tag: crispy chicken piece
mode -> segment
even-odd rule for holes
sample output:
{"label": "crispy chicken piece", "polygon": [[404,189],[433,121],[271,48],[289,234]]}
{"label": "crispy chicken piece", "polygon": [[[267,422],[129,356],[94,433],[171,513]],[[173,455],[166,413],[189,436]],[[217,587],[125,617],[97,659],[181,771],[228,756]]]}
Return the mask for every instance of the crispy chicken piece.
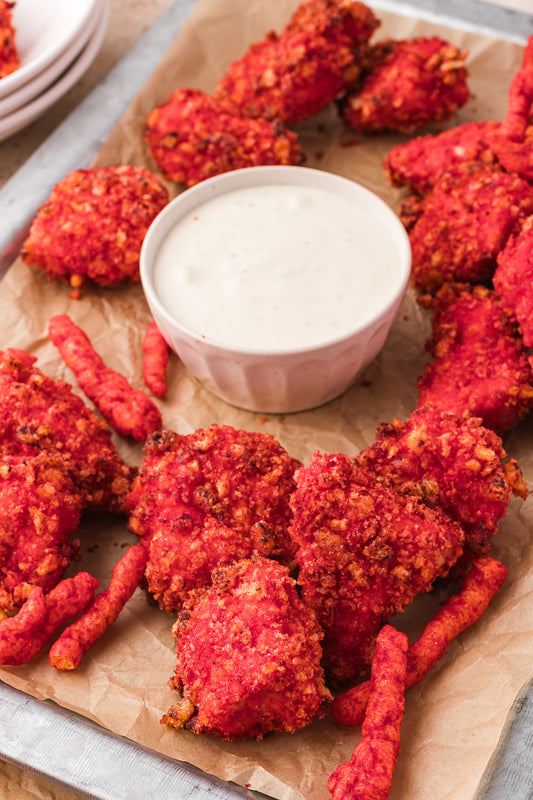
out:
{"label": "crispy chicken piece", "polygon": [[427,504],[440,508],[458,522],[464,530],[466,544],[471,551],[478,554],[488,552],[492,537],[496,533],[499,522],[506,514],[512,493],[525,498],[527,489],[516,461],[508,458],[500,438],[497,434],[483,426],[479,418],[459,416],[451,412],[427,406],[417,408],[405,422],[398,420],[381,425],[372,444],[357,455],[357,462],[378,480],[398,492],[419,496]]}
{"label": "crispy chicken piece", "polygon": [[425,346],[434,358],[418,377],[419,405],[432,404],[435,408],[481,418],[485,426],[501,433],[513,427],[528,414],[533,405],[533,373],[514,318],[508,316],[494,291],[481,286],[445,285],[437,295],[433,304],[432,335]]}
{"label": "crispy chicken piece", "polygon": [[416,289],[422,292],[434,293],[446,282],[484,283],[490,281],[496,266],[496,258],[510,236],[525,217],[533,212],[533,186],[518,176],[505,173],[499,166],[482,163],[467,163],[456,167],[443,175],[434,185],[432,191],[422,199],[410,198],[402,207],[400,215],[409,233],[412,252],[412,281]]}
{"label": "crispy chicken piece", "polygon": [[79,386],[117,433],[125,438],[129,436],[142,443],[152,433],[160,429],[162,425],[162,419],[159,409],[143,390],[133,388],[124,376],[107,366],[93,347],[88,337],[80,327],[74,324],[68,315],[54,315],[49,321],[48,330],[49,338],[58,349],[62,357],[76,377]]}
{"label": "crispy chicken piece", "polygon": [[446,574],[463,552],[464,534],[460,526],[438,509],[430,508],[414,496],[402,495],[381,484],[354,460],[343,454],[321,454],[316,452],[308,466],[300,469],[296,475],[297,487],[291,498],[293,517],[290,532],[298,547],[296,555],[303,600],[316,611],[319,622],[325,631],[323,663],[327,674],[336,681],[353,680],[370,664],[378,631],[386,621],[401,611],[421,592],[428,591],[437,578]]}
{"label": "crispy chicken piece", "polygon": [[341,100],[339,106],[342,118],[348,126],[360,132],[369,133],[392,131],[411,133],[434,121],[449,119],[470,97],[467,80],[468,74],[464,65],[467,54],[448,42],[436,36],[403,40],[389,39],[371,46],[367,58],[369,68],[360,86],[348,92]]}
{"label": "crispy chicken piece", "polygon": [[240,168],[268,165],[299,165],[305,160],[296,134],[289,130],[278,120],[270,121],[245,117],[200,90],[189,88],[182,88],[174,92],[167,101],[154,109],[147,117],[144,135],[152,156],[161,172],[166,178],[189,187],[215,175]]}
{"label": "crispy chicken piece", "polygon": [[129,166],[116,166],[75,170],[55,186],[48,200],[39,210],[21,251],[24,261],[45,271],[51,279],[68,283],[72,286],[77,297],[80,287],[90,282],[106,287],[114,287],[124,282],[136,283],[140,280],[139,261],[141,246],[148,228],[155,217],[168,201],[168,192],[157,177],[146,169]]}
{"label": "crispy chicken piece", "polygon": [[20,62],[16,40],[16,31],[13,24],[12,15],[12,10],[15,4],[9,0],[0,0],[0,79],[12,73],[20,67]]}
{"label": "crispy chicken piece", "polygon": [[247,116],[281,120],[288,126],[305,119],[320,111],[359,76],[358,49],[365,46],[379,22],[369,7],[360,2],[349,0],[308,0],[302,3],[279,35],[271,30],[263,41],[252,44],[246,53],[229,67],[217,86],[214,96],[220,101],[234,106]]}
{"label": "crispy chicken piece", "polygon": [[136,471],[121,460],[111,439],[111,434],[106,424],[73,393],[71,385],[47,376],[35,365],[36,358],[25,351],[9,348],[0,352],[0,393],[2,397],[2,413],[0,417],[0,457],[8,455],[32,456],[42,451],[57,452],[69,457],[73,479],[81,491],[88,506],[95,509],[122,510],[124,497]]}
{"label": "crispy chicken piece", "polygon": [[325,714],[332,698],[325,684],[321,665],[321,632],[313,614],[300,599],[286,567],[262,556],[238,561],[214,571],[212,586],[191,592],[173,628],[177,644],[177,664],[174,677],[169,683],[182,697],[162,718],[161,723],[177,728],[186,728],[196,733],[212,734],[226,740],[262,739],[267,733],[275,731],[293,733]]}
{"label": "crispy chicken piece", "polygon": [[83,496],[71,480],[68,459],[57,454],[42,453],[33,457],[4,456],[0,461],[0,608],[9,611],[19,608],[28,597],[33,587],[38,586],[46,593],[55,586],[72,559],[79,552],[79,542],[70,540],[71,534],[76,530],[84,504]]}
{"label": "crispy chicken piece", "polygon": [[142,347],[143,351],[143,376],[145,385],[152,393],[155,397],[162,398],[166,394],[167,386],[167,367],[169,355],[169,347],[167,343],[153,319],[148,325],[144,335]]}
{"label": "crispy chicken piece", "polygon": [[494,289],[506,311],[514,316],[518,322],[521,335],[525,348],[533,348],[533,216],[529,216],[523,222],[519,231],[509,238],[504,248],[497,256],[497,265],[493,278]]}
{"label": "crispy chicken piece", "polygon": [[384,169],[391,184],[396,187],[407,186],[411,192],[422,195],[427,194],[441,175],[461,163],[476,162],[494,163],[496,159],[488,144],[488,133],[498,127],[498,121],[474,121],[463,124],[436,135],[429,134],[416,137],[391,149],[384,162]]}
{"label": "crispy chicken piece", "polygon": [[236,430],[228,426],[212,425],[184,437],[167,430],[151,437],[145,447],[147,453],[127,501],[130,512],[130,530],[141,537],[149,551],[149,560],[146,571],[148,589],[162,608],[170,612],[178,610],[191,589],[210,583],[212,569],[234,560],[260,554],[291,563],[295,549],[288,536],[288,525],[290,517],[289,496],[294,488],[294,472],[299,465],[271,435]]}

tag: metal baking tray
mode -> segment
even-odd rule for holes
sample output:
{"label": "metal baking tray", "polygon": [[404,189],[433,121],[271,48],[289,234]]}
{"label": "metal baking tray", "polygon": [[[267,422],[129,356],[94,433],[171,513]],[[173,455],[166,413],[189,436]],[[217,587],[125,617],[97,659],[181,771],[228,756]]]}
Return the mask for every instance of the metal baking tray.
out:
{"label": "metal baking tray", "polygon": [[[0,758],[37,774],[79,795],[97,800],[144,800],[157,796],[159,800],[231,800],[245,797],[261,799],[266,796],[222,781],[197,769],[111,733],[82,717],[30,696],[0,682]],[[34,153],[0,191],[0,279],[13,262],[38,206],[47,198],[53,185],[67,172],[88,164],[152,72],[186,20],[194,5],[194,0],[176,0],[160,16],[123,58]],[[476,800],[533,800],[533,687],[526,684],[511,708],[498,745],[480,783]],[[474,0],[370,0],[370,4],[377,9],[507,39],[524,44],[533,28],[533,15]]]}

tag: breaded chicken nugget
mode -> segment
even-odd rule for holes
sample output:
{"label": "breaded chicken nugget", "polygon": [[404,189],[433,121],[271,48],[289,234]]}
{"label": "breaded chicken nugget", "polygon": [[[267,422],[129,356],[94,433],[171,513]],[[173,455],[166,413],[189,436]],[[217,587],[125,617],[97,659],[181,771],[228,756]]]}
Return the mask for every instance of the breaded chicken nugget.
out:
{"label": "breaded chicken nugget", "polygon": [[122,503],[135,471],[121,460],[111,438],[111,434],[106,424],[73,393],[71,385],[47,376],[35,365],[36,358],[25,351],[9,348],[0,352],[0,394],[2,398],[2,413],[0,417],[0,456],[9,455],[33,456],[43,450],[69,456],[74,481],[83,493],[86,504],[92,508],[122,510]]}
{"label": "breaded chicken nugget", "polygon": [[139,282],[139,258],[142,243],[149,225],[168,201],[168,193],[158,178],[146,169],[130,166],[116,166],[75,170],[55,186],[47,202],[41,206],[22,249],[23,261],[46,271],[51,279],[68,283],[76,290],[90,282],[107,287],[114,287],[123,282],[134,283]]}
{"label": "breaded chicken nugget", "polygon": [[268,165],[300,165],[304,157],[295,133],[286,129],[281,122],[246,118],[231,108],[225,106],[212,97],[197,89],[183,88],[174,92],[167,101],[154,109],[147,117],[144,135],[153,157],[162,174],[170,180],[190,186],[215,175],[240,168]]}
{"label": "breaded chicken nugget", "polygon": [[371,662],[377,634],[384,623],[405,608],[418,593],[428,591],[438,577],[446,574],[463,552],[464,534],[460,526],[439,510],[428,507],[413,496],[401,495],[381,484],[354,460],[343,454],[322,454],[315,452],[308,466],[296,471],[297,488],[291,497],[293,518],[289,532],[298,546],[296,557],[299,568],[298,582],[302,585],[302,599],[316,611],[319,622],[325,632],[323,664],[327,674],[337,681],[354,680]]}
{"label": "breaded chicken nugget", "polygon": [[279,35],[272,31],[262,41],[252,44],[246,53],[229,67],[217,86],[214,96],[220,101],[234,106],[247,116],[281,120],[288,126],[305,119],[321,110],[354,80],[358,77],[359,68],[357,56],[358,48],[366,43],[379,23],[372,11],[362,3],[349,0],[307,0],[298,9]]}
{"label": "breaded chicken nugget", "polygon": [[505,309],[517,319],[521,335],[525,348],[533,348],[533,216],[529,216],[523,222],[517,234],[510,237],[504,248],[497,256],[497,265],[493,278],[493,286]]}
{"label": "breaded chicken nugget", "polygon": [[367,55],[369,71],[364,77],[361,86],[347,93],[340,102],[340,112],[345,124],[358,131],[366,133],[375,133],[383,131],[396,131],[411,133],[434,121],[449,119],[470,97],[467,81],[468,72],[464,66],[467,54],[448,42],[436,36],[403,40],[389,39],[371,46]]}
{"label": "breaded chicken nugget", "polygon": [[213,425],[186,436],[164,430],[150,438],[145,447],[147,453],[127,501],[130,512],[129,530],[141,537],[149,550],[149,560],[146,571],[148,589],[162,608],[170,612],[178,610],[192,588],[209,584],[212,570],[226,563],[257,553],[290,562],[295,549],[288,537],[288,525],[290,517],[289,496],[294,488],[294,472],[299,465],[271,435],[237,430],[229,426]]}
{"label": "breaded chicken nugget", "polygon": [[475,553],[488,552],[492,536],[496,533],[499,521],[505,516],[512,493],[525,497],[527,490],[516,461],[508,458],[499,435],[483,426],[479,418],[465,417],[429,406],[415,409],[405,423],[397,419],[378,428],[374,443],[360,452],[355,459],[378,480],[398,492],[417,495],[428,504],[442,509],[464,528],[466,545]]}
{"label": "breaded chicken nugget", "polygon": [[501,433],[515,426],[533,408],[533,373],[514,318],[508,316],[494,291],[481,286],[445,285],[433,302],[432,335],[425,346],[434,358],[418,377],[419,405],[430,404],[439,409],[481,418],[485,426]]}
{"label": "breaded chicken nugget", "polygon": [[384,162],[384,169],[391,184],[396,187],[407,186],[412,192],[422,195],[427,194],[441,175],[460,163],[477,162],[494,163],[496,159],[488,144],[488,133],[498,127],[500,123],[492,121],[473,121],[455,127],[436,135],[429,134],[416,137],[391,149]]}
{"label": "breaded chicken nugget", "polygon": [[440,177],[429,194],[417,203],[412,200],[403,208],[400,215],[409,233],[412,252],[412,280],[415,288],[423,292],[434,293],[447,281],[460,281],[468,283],[484,283],[490,280],[496,267],[496,258],[510,236],[518,227],[522,219],[533,212],[533,186],[518,176],[506,173],[496,165],[468,163],[456,167]]}
{"label": "breaded chicken nugget", "polygon": [[12,16],[12,10],[15,4],[9,0],[0,0],[0,78],[6,77],[20,67],[20,62],[16,40],[16,31],[13,25]]}
{"label": "breaded chicken nugget", "polygon": [[265,734],[274,731],[294,733],[318,717],[323,717],[332,698],[325,684],[321,665],[321,633],[313,613],[301,601],[286,567],[262,556],[236,562],[214,571],[212,587],[191,592],[173,628],[177,644],[177,664],[174,677],[168,684],[181,694],[181,698],[161,719],[162,724],[217,736],[224,740],[262,739]]}
{"label": "breaded chicken nugget", "polygon": [[0,459],[0,607],[6,611],[11,611],[21,606],[27,598],[33,587],[40,586],[45,593],[54,587],[79,549],[79,542],[69,542],[70,535],[76,530],[84,504],[83,497],[70,478],[68,458],[55,454],[42,453],[36,456],[25,458],[6,456]]}

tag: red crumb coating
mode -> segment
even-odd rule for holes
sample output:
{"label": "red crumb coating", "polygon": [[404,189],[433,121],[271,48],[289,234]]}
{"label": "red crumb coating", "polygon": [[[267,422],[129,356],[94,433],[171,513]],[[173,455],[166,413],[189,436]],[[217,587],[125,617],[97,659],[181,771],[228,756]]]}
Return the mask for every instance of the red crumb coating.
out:
{"label": "red crumb coating", "polygon": [[378,631],[387,620],[404,609],[418,593],[428,591],[437,577],[445,575],[463,553],[464,534],[459,525],[437,509],[430,508],[413,496],[402,496],[379,482],[345,454],[322,454],[315,452],[309,465],[296,473],[297,488],[291,497],[293,516],[290,533],[298,547],[296,555],[303,600],[314,609],[325,632],[323,644],[325,670],[332,678],[342,682],[356,677],[370,664]]}
{"label": "red crumb coating", "polygon": [[262,739],[265,734],[274,731],[293,733],[307,725],[314,719],[325,715],[331,696],[325,685],[321,665],[321,632],[313,614],[300,599],[286,567],[261,556],[236,562],[214,571],[212,587],[191,592],[173,628],[177,644],[177,664],[174,677],[169,685],[180,693],[181,698],[162,718],[162,723],[177,728],[186,728],[198,734],[212,734],[225,740]]}
{"label": "red crumb coating", "polygon": [[462,525],[469,549],[476,553],[487,552],[500,520],[506,515],[512,493],[525,497],[527,490],[516,461],[508,458],[499,435],[483,426],[479,418],[465,417],[429,406],[415,409],[404,423],[397,419],[379,426],[374,443],[357,454],[358,463],[380,481],[399,492],[417,495],[427,504],[439,507]]}
{"label": "red crumb coating", "polygon": [[77,528],[83,506],[83,497],[70,479],[68,458],[55,454],[42,453],[32,458],[4,457],[0,460],[0,608],[11,611],[22,606],[34,586],[40,586],[46,592],[53,588],[60,579],[71,560],[79,552],[79,541],[69,541],[71,535]]}
{"label": "red crumb coating", "polygon": [[20,67],[20,61],[16,41],[16,31],[13,25],[12,16],[12,10],[15,4],[9,0],[0,0],[0,79],[12,73]]}
{"label": "red crumb coating", "polygon": [[320,111],[359,75],[358,48],[366,43],[379,23],[372,11],[362,3],[349,0],[308,0],[299,7],[280,35],[270,31],[263,41],[252,44],[243,57],[233,63],[220,81],[214,95],[220,101],[231,104],[247,116],[281,120],[288,125],[301,121]]}
{"label": "red crumb coating", "polygon": [[167,386],[166,379],[166,374],[169,355],[169,348],[156,323],[152,320],[147,327],[143,341],[142,347],[144,355],[143,360],[143,376],[146,387],[150,390],[155,397],[162,398],[166,393]]}
{"label": "red crumb coating", "polygon": [[146,573],[148,588],[161,607],[169,612],[178,610],[192,588],[210,584],[212,569],[234,560],[260,554],[291,563],[295,549],[288,537],[290,514],[289,497],[294,488],[294,472],[299,465],[271,435],[237,430],[229,426],[212,425],[185,436],[169,431],[154,435],[146,444],[146,455],[127,502],[130,513],[129,527],[132,532],[142,537],[150,555]]}
{"label": "red crumb coating", "polygon": [[328,788],[331,794],[331,800],[386,800],[390,793],[396,761],[400,751],[400,733],[405,707],[405,685],[408,641],[406,635],[385,624],[377,637],[375,653],[372,662],[369,697],[365,716],[362,725],[362,739],[356,746],[350,760],[339,767],[332,773],[328,781]]}
{"label": "red crumb coating", "polygon": [[130,547],[115,565],[108,588],[97,595],[80,617],[63,631],[50,650],[49,659],[51,665],[60,670],[71,670],[77,667],[83,656],[114,622],[138,586],[143,574],[147,557],[145,549],[140,544]]}
{"label": "red crumb coating", "polygon": [[125,377],[105,365],[103,361],[93,348],[85,332],[66,315],[56,315],[49,320],[48,333],[50,340],[58,349],[63,359],[76,376],[79,386],[117,433],[125,437],[132,436],[135,440],[143,442],[152,433],[161,428],[162,420],[159,410],[150,398],[141,390],[134,390]]}
{"label": "red crumb coating", "polygon": [[115,287],[123,282],[136,283],[140,280],[139,261],[141,246],[148,228],[155,217],[168,201],[168,192],[157,177],[146,169],[130,166],[118,166],[75,170],[55,186],[49,198],[39,210],[22,249],[23,261],[46,271],[51,279],[68,283],[75,289],[92,282],[105,287]]}
{"label": "red crumb coating", "polygon": [[[452,596],[427,624],[419,638],[410,645],[407,654],[406,688],[420,682],[430,669],[436,665],[453,639],[478,621],[484,613],[489,603],[505,582],[508,572],[504,565],[490,557],[474,558],[470,570],[465,577],[463,585],[458,593]],[[371,681],[365,681],[337,696],[331,705],[330,710],[334,719],[341,724],[357,727],[363,723],[368,700],[371,692]]]}
{"label": "red crumb coating", "polygon": [[184,88],[174,92],[167,101],[153,110],[147,117],[144,135],[152,156],[161,172],[166,178],[189,187],[212,176],[240,168],[269,165],[300,165],[304,159],[296,134],[288,130],[281,122],[247,118],[198,89]]}
{"label": "red crumb coating", "polygon": [[509,238],[504,248],[497,256],[497,266],[493,278],[494,289],[506,311],[515,317],[518,322],[520,333],[525,347],[533,348],[533,215],[524,220],[520,229],[517,234]]}
{"label": "red crumb coating", "polygon": [[74,577],[61,580],[47,595],[43,594],[41,587],[34,587],[25,603],[17,614],[0,622],[0,665],[20,665],[28,663],[42,648],[48,639],[69,619],[81,612],[92,598],[99,581],[87,572],[79,572]]}
{"label": "red crumb coating", "polygon": [[522,219],[533,212],[533,186],[516,175],[508,174],[495,165],[470,163],[456,166],[454,170],[444,174],[435,184],[431,193],[418,202],[411,198],[402,209],[400,217],[408,229],[412,252],[412,279],[415,289],[434,294],[446,281],[460,281],[470,283],[482,283],[490,280],[496,267],[496,258],[510,236],[518,227]]}
{"label": "red crumb coating", "polygon": [[499,432],[503,432],[513,427],[528,414],[533,405],[533,374],[514,319],[506,314],[497,296],[493,291],[481,286],[456,285],[445,285],[437,295],[433,304],[432,335],[425,346],[434,358],[418,377],[419,405],[431,404],[435,407],[458,414],[466,414],[481,418],[485,426]]}
{"label": "red crumb coating", "polygon": [[387,39],[372,46],[367,55],[369,70],[360,87],[348,93],[342,100],[340,108],[343,120],[350,127],[363,133],[375,133],[389,130],[411,133],[434,121],[449,119],[470,97],[467,81],[467,71],[464,65],[467,54],[448,42],[436,36],[402,40]]}
{"label": "red crumb coating", "polygon": [[0,417],[0,457],[14,455],[28,457],[43,451],[61,454],[69,458],[73,480],[82,493],[87,506],[97,509],[121,510],[124,496],[136,471],[122,461],[111,439],[111,434],[106,424],[74,394],[69,384],[48,377],[35,366],[36,358],[25,351],[9,348],[0,352],[0,393],[2,397],[2,413]]}
{"label": "red crumb coating", "polygon": [[458,164],[470,162],[478,162],[495,163],[495,157],[488,144],[488,133],[498,127],[499,123],[495,121],[473,121],[454,127],[439,134],[418,136],[392,148],[384,161],[384,169],[391,184],[397,187],[406,186],[413,192],[424,195],[428,193],[441,175]]}

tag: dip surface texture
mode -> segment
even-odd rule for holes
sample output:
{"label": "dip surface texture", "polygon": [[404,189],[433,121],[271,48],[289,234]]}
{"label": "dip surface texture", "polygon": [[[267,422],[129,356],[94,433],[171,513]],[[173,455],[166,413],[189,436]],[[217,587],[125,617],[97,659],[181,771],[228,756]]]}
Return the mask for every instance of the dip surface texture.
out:
{"label": "dip surface texture", "polygon": [[274,352],[312,347],[335,340],[363,326],[383,310],[395,298],[401,278],[396,247],[388,229],[365,208],[325,190],[309,187],[280,184],[249,187],[216,196],[182,218],[168,233],[159,250],[154,268],[155,291],[164,307],[182,324],[198,334],[234,347]]}

